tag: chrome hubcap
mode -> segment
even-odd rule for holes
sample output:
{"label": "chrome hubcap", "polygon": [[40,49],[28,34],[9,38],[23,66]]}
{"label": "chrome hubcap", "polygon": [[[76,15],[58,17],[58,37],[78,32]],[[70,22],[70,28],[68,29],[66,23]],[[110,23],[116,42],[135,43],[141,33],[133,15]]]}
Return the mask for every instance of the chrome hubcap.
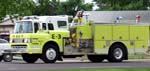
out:
{"label": "chrome hubcap", "polygon": [[46,55],[49,60],[54,60],[56,56],[56,52],[53,48],[49,48],[46,52]]}
{"label": "chrome hubcap", "polygon": [[12,60],[11,59],[11,56],[9,55],[5,55],[5,59],[8,61]]}
{"label": "chrome hubcap", "polygon": [[122,48],[116,48],[114,51],[114,57],[117,59],[121,59],[123,55],[123,53],[121,49]]}

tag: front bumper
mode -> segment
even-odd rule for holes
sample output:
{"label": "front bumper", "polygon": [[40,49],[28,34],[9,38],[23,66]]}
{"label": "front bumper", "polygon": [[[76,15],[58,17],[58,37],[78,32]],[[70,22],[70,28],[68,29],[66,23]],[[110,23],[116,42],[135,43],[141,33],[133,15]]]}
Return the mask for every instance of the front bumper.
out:
{"label": "front bumper", "polygon": [[25,48],[12,48],[8,49],[4,49],[2,53],[9,53],[16,54],[27,53],[27,49]]}

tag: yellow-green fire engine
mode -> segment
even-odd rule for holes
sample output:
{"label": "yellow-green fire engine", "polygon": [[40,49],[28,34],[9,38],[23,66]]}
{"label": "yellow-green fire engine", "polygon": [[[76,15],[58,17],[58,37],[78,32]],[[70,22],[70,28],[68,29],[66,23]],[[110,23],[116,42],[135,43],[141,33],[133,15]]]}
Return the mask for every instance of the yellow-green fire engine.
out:
{"label": "yellow-green fire engine", "polygon": [[71,24],[68,23],[68,17],[66,16],[35,16],[25,17],[23,20],[16,22],[14,32],[14,34],[11,34],[10,39],[11,47],[13,47],[9,50],[5,50],[5,52],[9,52],[13,54],[21,54],[23,58],[23,60],[27,62],[28,63],[33,63],[38,60],[36,59],[41,59],[46,63],[53,63],[57,61],[55,60],[61,60],[64,58],[72,58],[74,57],[86,55],[88,59],[92,62],[101,62],[105,59],[106,59],[110,62],[120,62],[124,60],[128,59],[128,54],[137,53],[148,53],[149,51],[150,32],[149,19],[150,12],[148,11],[88,11],[82,12],[84,11],[79,11]]}

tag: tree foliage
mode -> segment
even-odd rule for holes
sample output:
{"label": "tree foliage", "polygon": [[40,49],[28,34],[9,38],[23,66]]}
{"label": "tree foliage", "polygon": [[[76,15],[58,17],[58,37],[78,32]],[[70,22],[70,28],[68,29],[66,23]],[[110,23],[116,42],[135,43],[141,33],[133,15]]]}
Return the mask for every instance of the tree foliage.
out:
{"label": "tree foliage", "polygon": [[39,5],[37,6],[35,11],[34,14],[39,15],[75,15],[75,13],[79,10],[92,10],[92,4],[84,4],[84,0],[68,0],[64,2],[60,2],[60,0],[39,0],[37,1]]}
{"label": "tree foliage", "polygon": [[93,0],[96,1],[99,7],[99,10],[147,10],[148,5],[149,7],[150,0]]}
{"label": "tree foliage", "polygon": [[6,15],[9,15],[11,17],[17,14],[18,15],[22,16],[27,15],[31,15],[33,11],[35,6],[34,7],[35,3],[34,4],[33,0],[8,0],[2,1],[4,0],[0,0],[0,17],[1,21]]}
{"label": "tree foliage", "polygon": [[84,4],[84,0],[69,0],[66,2],[61,2],[57,8],[56,13],[59,14],[64,14],[71,15],[75,15],[77,11],[82,10],[86,11],[87,10],[92,10],[92,4]]}
{"label": "tree foliage", "polygon": [[[77,11],[82,10],[92,10],[92,4],[86,4],[85,5],[84,0],[68,0],[64,1],[60,0],[7,0],[3,1],[5,0],[0,0],[0,20],[1,20],[7,15],[8,15],[12,16],[16,14],[20,16],[31,15],[75,15]],[[150,4],[150,0],[92,0],[96,2],[99,8],[98,10],[147,10],[149,8]]]}
{"label": "tree foliage", "polygon": [[2,20],[6,15],[10,15],[10,17],[11,17],[17,14],[17,15],[21,16],[32,15],[61,15],[59,14],[63,15],[61,14],[66,15],[75,15],[75,13],[79,10],[92,10],[92,4],[84,4],[84,0],[71,0],[63,1],[63,2],[60,0],[4,0],[6,1],[0,0],[0,20]]}
{"label": "tree foliage", "polygon": [[34,12],[32,13],[35,15],[53,15],[54,13],[54,11],[57,6],[59,2],[58,0],[58,2],[55,0],[50,0],[52,1],[48,0],[37,0],[36,3],[38,5],[35,5],[36,7]]}

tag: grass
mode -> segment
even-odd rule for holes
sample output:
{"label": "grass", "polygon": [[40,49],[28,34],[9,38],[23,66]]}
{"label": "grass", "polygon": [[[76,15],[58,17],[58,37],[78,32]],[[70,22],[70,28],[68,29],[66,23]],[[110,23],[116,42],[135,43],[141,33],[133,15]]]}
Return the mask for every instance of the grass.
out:
{"label": "grass", "polygon": [[71,69],[69,70],[41,70],[44,71],[150,71],[150,69]]}
{"label": "grass", "polygon": [[144,54],[129,54],[128,57],[130,59],[150,59],[150,55]]}
{"label": "grass", "polygon": [[[129,54],[128,57],[130,59],[150,59],[150,55],[139,53],[135,53],[137,54]],[[89,59],[86,57],[84,57],[84,59]],[[80,57],[75,58],[78,59],[80,59]]]}
{"label": "grass", "polygon": [[146,55],[142,54],[129,54],[128,57],[130,59],[142,59],[146,58]]}

